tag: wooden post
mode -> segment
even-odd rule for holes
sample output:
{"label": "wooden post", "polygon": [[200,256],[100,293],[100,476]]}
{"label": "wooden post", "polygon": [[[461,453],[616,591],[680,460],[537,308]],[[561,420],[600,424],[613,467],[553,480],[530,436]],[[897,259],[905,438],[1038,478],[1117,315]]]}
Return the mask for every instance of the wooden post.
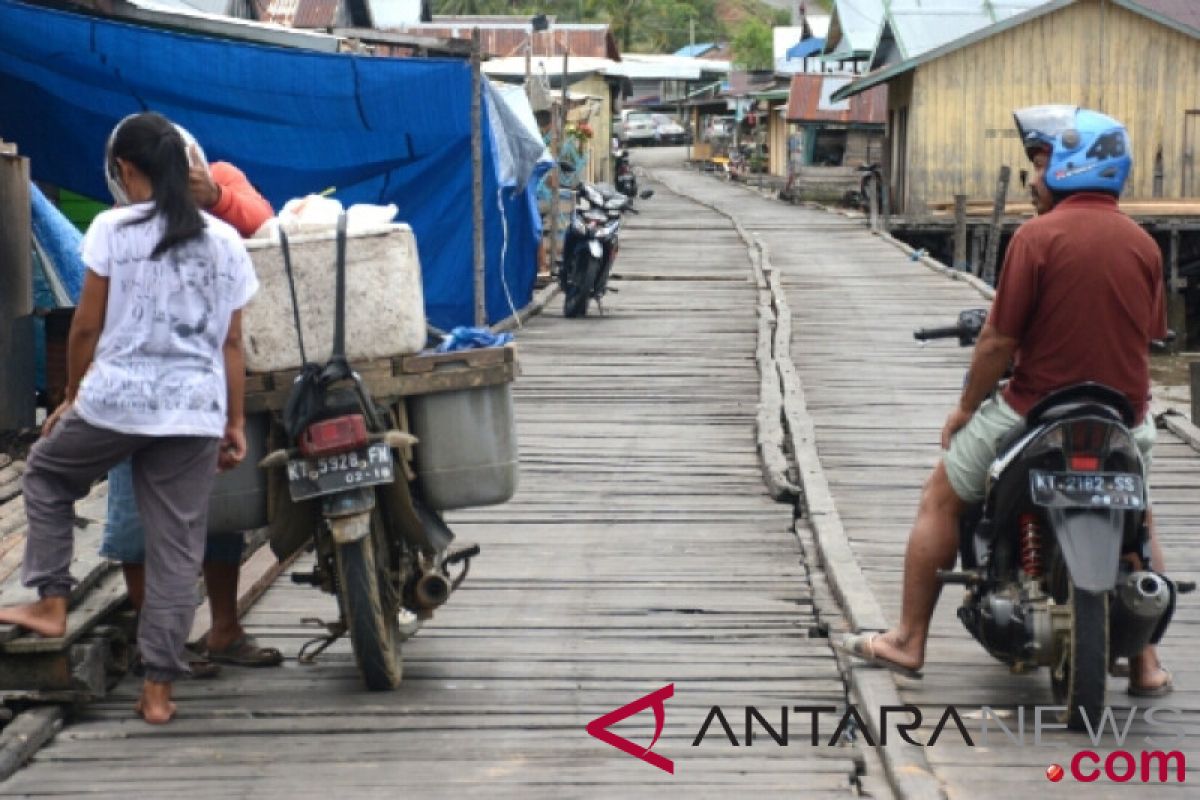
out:
{"label": "wooden post", "polygon": [[890,217],[891,213],[890,196],[890,183],[881,168],[876,179],[878,183],[878,195],[881,200],[881,207],[880,211],[881,217],[880,223],[881,229],[885,232],[890,231]]}
{"label": "wooden post", "polygon": [[475,315],[475,326],[480,327],[487,325],[485,267],[483,197],[482,107],[481,44],[480,28],[476,27],[472,33],[471,65],[472,81],[471,120],[471,137],[473,180],[473,232]]}
{"label": "wooden post", "polygon": [[550,225],[551,238],[550,247],[550,268],[552,272],[556,270],[559,244],[558,239],[561,201],[560,194],[562,173],[557,164],[561,154],[562,138],[565,132],[567,107],[568,57],[568,52],[564,50],[560,107],[557,113],[553,115],[551,149],[552,157],[556,160],[553,168],[559,177],[554,183],[551,202]]}
{"label": "wooden post", "polygon": [[877,231],[879,227],[878,189],[876,182],[873,178],[869,178],[866,182],[866,189],[869,214],[869,226],[871,231]]}
{"label": "wooden post", "polygon": [[970,228],[971,250],[969,261],[970,272],[977,276],[982,274],[983,255],[986,248],[985,243],[986,231],[986,227],[978,225]]}
{"label": "wooden post", "polygon": [[957,193],[954,197],[955,203],[955,216],[953,269],[967,271],[967,241],[966,208],[967,195]]}
{"label": "wooden post", "polygon": [[1005,207],[1011,172],[1009,165],[1004,165],[1000,168],[990,223],[987,245],[987,249],[982,270],[981,278],[990,285],[994,285],[1002,231],[1002,219]]}
{"label": "wooden post", "polygon": [[32,234],[29,160],[18,155],[14,146],[0,144],[0,430],[15,430],[32,427],[35,422],[35,400],[32,315]]}
{"label": "wooden post", "polygon": [[1193,425],[1200,425],[1200,361],[1193,361],[1189,363],[1190,380],[1191,414],[1191,420]]}

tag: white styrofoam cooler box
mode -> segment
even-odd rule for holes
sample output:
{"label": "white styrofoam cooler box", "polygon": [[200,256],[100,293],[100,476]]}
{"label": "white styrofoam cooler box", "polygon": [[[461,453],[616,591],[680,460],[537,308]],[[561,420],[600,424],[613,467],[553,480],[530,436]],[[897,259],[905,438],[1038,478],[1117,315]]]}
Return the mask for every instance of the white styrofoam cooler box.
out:
{"label": "white styrofoam cooler box", "polygon": [[[350,232],[346,247],[346,349],[350,360],[381,358],[420,352],[426,342],[426,324],[418,250],[411,228],[404,223]],[[291,296],[278,239],[246,241],[261,288],[242,312],[247,371],[259,372],[299,368],[301,364]],[[289,250],[306,350],[309,361],[324,363],[331,355],[335,309],[336,233],[330,232],[289,236]]]}

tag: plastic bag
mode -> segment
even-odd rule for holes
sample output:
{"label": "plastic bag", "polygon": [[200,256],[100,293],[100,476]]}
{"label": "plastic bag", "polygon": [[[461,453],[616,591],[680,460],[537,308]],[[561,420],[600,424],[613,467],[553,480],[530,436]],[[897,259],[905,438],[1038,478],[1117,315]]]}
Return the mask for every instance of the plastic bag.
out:
{"label": "plastic bag", "polygon": [[513,340],[513,335],[509,333],[494,334],[488,328],[460,326],[453,328],[450,332],[436,348],[435,352],[444,353],[471,349],[504,346]]}
{"label": "plastic bag", "polygon": [[[331,232],[335,230],[338,218],[343,212],[341,201],[324,195],[311,194],[304,197],[288,200],[276,217],[263,225],[255,234],[255,238],[277,238],[277,230],[281,228],[290,235]],[[347,230],[349,234],[386,226],[394,220],[398,210],[396,205],[353,204],[347,211]]]}

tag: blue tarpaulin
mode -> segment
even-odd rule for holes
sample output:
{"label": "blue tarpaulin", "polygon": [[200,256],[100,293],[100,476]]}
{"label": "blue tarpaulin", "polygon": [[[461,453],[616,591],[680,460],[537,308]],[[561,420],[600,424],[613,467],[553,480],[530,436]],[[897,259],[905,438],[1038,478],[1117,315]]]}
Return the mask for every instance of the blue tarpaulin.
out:
{"label": "blue tarpaulin", "polygon": [[820,53],[825,44],[825,39],[818,37],[813,37],[801,40],[786,51],[786,59],[790,60],[803,59]]}
{"label": "blue tarpaulin", "polygon": [[[470,152],[471,71],[468,62],[448,59],[400,59],[321,53],[229,41],[149,28],[0,0],[0,137],[13,142],[31,159],[33,177],[103,201],[109,198],[101,170],[104,144],[114,124],[127,114],[154,109],[190,129],[212,160],[227,160],[239,166],[277,209],[290,198],[334,187],[342,203],[395,203],[416,234],[423,270],[426,307],[431,323],[444,328],[473,324],[472,171]],[[484,104],[485,243],[487,255],[487,310],[490,323],[500,320],[530,301],[535,268],[537,214],[525,186],[500,187],[488,102]]]}

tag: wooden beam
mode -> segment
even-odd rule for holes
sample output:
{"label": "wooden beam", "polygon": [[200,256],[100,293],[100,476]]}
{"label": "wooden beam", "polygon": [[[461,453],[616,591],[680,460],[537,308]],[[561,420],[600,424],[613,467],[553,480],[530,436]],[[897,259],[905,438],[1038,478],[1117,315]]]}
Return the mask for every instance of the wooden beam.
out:
{"label": "wooden beam", "polygon": [[967,237],[966,214],[966,205],[967,195],[958,193],[955,197],[955,217],[953,267],[958,270],[967,270]]}
{"label": "wooden beam", "polygon": [[350,27],[348,28],[334,28],[330,30],[334,36],[356,39],[364,44],[383,44],[408,47],[429,52],[459,57],[470,57],[472,46],[468,40],[422,36],[405,33]]}
{"label": "wooden beam", "polygon": [[15,151],[0,155],[0,430],[16,430],[32,427],[35,422],[35,391],[33,376],[32,236],[30,174],[29,159],[16,155]]}
{"label": "wooden beam", "polygon": [[1011,173],[1009,165],[1002,165],[998,177],[991,219],[986,253],[981,274],[982,279],[990,285],[994,285],[1002,231],[1002,221]]}
{"label": "wooden beam", "polygon": [[481,31],[476,26],[472,32],[470,61],[472,82],[471,113],[471,142],[473,205],[473,255],[474,273],[475,325],[480,328],[487,325],[486,301],[483,196],[482,104],[481,46]]}

